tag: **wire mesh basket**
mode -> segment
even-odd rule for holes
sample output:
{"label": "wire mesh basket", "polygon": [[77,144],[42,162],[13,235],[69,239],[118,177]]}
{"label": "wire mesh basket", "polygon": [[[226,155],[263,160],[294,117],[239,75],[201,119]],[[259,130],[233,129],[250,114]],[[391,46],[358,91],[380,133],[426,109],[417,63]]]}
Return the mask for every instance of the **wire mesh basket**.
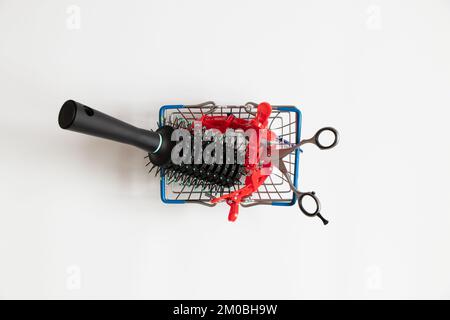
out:
{"label": "wire mesh basket", "polygon": [[[161,126],[167,123],[177,123],[184,122],[187,127],[195,120],[200,118],[204,115],[221,116],[231,114],[238,118],[251,119],[255,117],[257,104],[252,102],[241,105],[232,105],[220,106],[211,101],[196,105],[165,105],[160,108],[159,117],[159,125]],[[284,176],[280,173],[278,169],[274,168],[272,173],[251,197],[246,198],[241,204],[242,206],[269,205],[289,206],[295,204],[296,198]],[[272,112],[270,116],[268,129],[274,132],[279,139],[278,144],[285,146],[290,146],[300,142],[301,126],[301,111],[294,106],[283,106],[272,106]],[[213,196],[197,187],[168,182],[162,169],[160,184],[161,201],[168,204],[197,203],[209,206],[215,206],[209,202]],[[284,159],[287,168],[291,179],[296,188],[298,181],[299,159],[300,151],[297,149]],[[238,189],[234,186],[223,190],[222,194],[230,193]]]}

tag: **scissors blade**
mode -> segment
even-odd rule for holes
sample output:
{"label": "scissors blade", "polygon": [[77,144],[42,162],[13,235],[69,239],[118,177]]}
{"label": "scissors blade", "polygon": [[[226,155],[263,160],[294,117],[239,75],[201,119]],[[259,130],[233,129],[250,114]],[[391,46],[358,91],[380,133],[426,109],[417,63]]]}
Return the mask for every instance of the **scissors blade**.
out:
{"label": "scissors blade", "polygon": [[275,149],[272,158],[274,160],[278,160],[278,162],[281,162],[283,158],[284,158],[300,147],[300,143],[295,145],[288,148]]}
{"label": "scissors blade", "polygon": [[286,166],[283,160],[281,159],[279,159],[277,163],[274,163],[274,164],[280,171],[283,175],[287,175],[288,173],[287,167]]}

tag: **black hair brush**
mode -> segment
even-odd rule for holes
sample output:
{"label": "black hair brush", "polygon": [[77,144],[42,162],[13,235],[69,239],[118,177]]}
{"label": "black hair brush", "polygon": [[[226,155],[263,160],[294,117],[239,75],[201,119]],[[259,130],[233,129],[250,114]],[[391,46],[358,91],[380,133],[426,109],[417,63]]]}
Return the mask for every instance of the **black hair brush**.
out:
{"label": "black hair brush", "polygon": [[[73,100],[68,100],[63,105],[59,113],[58,121],[61,128],[126,144],[132,145],[147,152],[151,164],[153,164],[151,171],[155,168],[157,173],[163,168],[167,178],[185,185],[200,187],[207,192],[214,193],[223,193],[224,189],[240,185],[242,176],[246,173],[245,167],[239,164],[215,163],[211,164],[197,163],[192,159],[180,164],[175,164],[171,158],[172,151],[177,142],[171,140],[173,131],[181,127],[177,123],[162,125],[155,131],[138,128]],[[209,142],[204,142],[202,147],[206,146]],[[195,140],[192,136],[191,143]],[[239,152],[235,149],[235,155]],[[181,128],[187,130],[189,128]]]}

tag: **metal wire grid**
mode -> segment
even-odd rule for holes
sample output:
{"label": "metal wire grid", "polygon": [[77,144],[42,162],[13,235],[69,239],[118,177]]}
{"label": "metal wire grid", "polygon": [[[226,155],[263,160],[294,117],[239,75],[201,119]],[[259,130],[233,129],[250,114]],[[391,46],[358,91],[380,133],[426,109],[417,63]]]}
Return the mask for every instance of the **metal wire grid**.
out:
{"label": "metal wire grid", "polygon": [[[164,112],[160,121],[162,124],[169,123],[176,123],[187,126],[195,120],[204,115],[211,115],[215,116],[231,114],[239,118],[250,119],[255,117],[256,108],[256,103],[247,103],[246,105],[236,106],[229,105],[225,106],[220,106],[216,105],[212,102],[207,102],[202,104],[190,106],[175,106],[172,108],[165,108]],[[280,203],[290,203],[293,198],[293,194],[288,183],[279,170],[274,168],[272,173],[254,194],[250,197],[246,199],[243,205],[248,205]],[[273,131],[279,139],[279,145],[285,146],[297,143],[297,129],[298,121],[296,112],[277,106],[272,106],[273,110],[269,120],[269,129]],[[167,184],[163,171],[161,177],[165,200],[180,202],[195,202],[209,205],[212,195],[198,187],[183,185],[176,183]],[[284,161],[289,172],[291,180],[295,182],[296,158],[296,153],[291,153]],[[240,186],[233,186],[214,196],[225,194],[238,190]]]}

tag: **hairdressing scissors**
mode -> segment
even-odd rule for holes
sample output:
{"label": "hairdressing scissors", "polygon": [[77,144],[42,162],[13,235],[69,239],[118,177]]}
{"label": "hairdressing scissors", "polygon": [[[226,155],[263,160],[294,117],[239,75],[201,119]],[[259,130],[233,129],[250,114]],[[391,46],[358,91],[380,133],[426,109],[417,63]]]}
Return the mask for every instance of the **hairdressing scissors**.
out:
{"label": "hairdressing scissors", "polygon": [[[302,140],[297,144],[295,144],[287,148],[276,149],[274,154],[272,156],[272,165],[278,168],[285,178],[290,186],[291,190],[295,193],[298,198],[298,204],[300,209],[306,216],[311,217],[318,216],[325,225],[328,224],[328,220],[323,217],[320,212],[321,207],[320,202],[314,191],[308,192],[302,192],[295,187],[290,177],[290,175],[283,160],[285,157],[295,150],[300,148],[302,145],[310,143],[316,145],[319,149],[324,150],[330,149],[336,146],[339,140],[339,134],[337,130],[332,127],[323,127],[314,134],[311,138]],[[320,142],[320,135],[327,131],[333,133],[334,138],[330,145],[325,145]],[[315,203],[315,210],[311,212],[306,210],[303,201],[308,197],[313,199]]]}

